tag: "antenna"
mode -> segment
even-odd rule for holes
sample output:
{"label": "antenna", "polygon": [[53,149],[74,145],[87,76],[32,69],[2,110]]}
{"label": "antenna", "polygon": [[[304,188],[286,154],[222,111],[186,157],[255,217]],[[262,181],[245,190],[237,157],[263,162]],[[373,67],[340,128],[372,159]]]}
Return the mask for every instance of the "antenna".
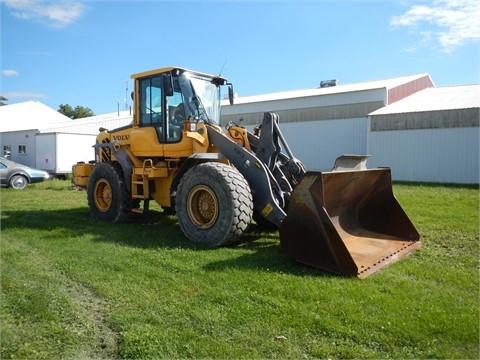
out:
{"label": "antenna", "polygon": [[222,67],[221,68],[220,73],[219,71],[219,76],[221,76],[221,74],[223,70],[223,69],[225,66],[227,62],[227,59],[226,59]]}
{"label": "antenna", "polygon": [[[124,110],[128,110],[129,108],[128,100],[129,98],[129,83],[133,80],[129,79],[127,79],[120,82],[118,83],[122,83],[125,84],[125,96],[123,100],[125,104],[124,106],[125,106]],[[120,104],[120,101],[118,101],[118,104]],[[118,105],[117,107],[119,108],[118,110],[120,109]]]}
{"label": "antenna", "polygon": [[125,91],[125,111],[128,110],[128,88],[129,80],[126,80],[125,83],[126,88]]}

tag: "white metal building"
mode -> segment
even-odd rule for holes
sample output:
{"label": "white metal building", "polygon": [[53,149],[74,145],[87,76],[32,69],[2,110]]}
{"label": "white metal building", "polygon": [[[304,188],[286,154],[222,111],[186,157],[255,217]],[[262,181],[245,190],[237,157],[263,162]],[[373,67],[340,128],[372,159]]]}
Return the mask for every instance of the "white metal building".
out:
{"label": "white metal building", "polygon": [[93,146],[100,127],[111,129],[127,125],[132,121],[132,114],[128,111],[72,120],[38,101],[29,101],[0,107],[0,146],[1,156],[7,156],[12,160],[28,166],[40,168],[50,172],[56,173],[61,163],[61,173],[71,171],[71,166],[78,161],[89,161],[94,159]]}
{"label": "white metal building", "polygon": [[261,124],[264,112],[274,112],[279,114],[281,129],[294,155],[304,163],[309,170],[324,171],[331,169],[336,158],[343,154],[368,154],[368,121],[367,114],[400,100],[418,91],[434,86],[428,73],[398,78],[329,87],[278,93],[240,98],[235,98],[235,104],[230,106],[225,102],[222,108],[222,122],[234,121],[238,123],[239,118],[243,118],[242,124],[249,128],[254,125]]}
{"label": "white metal building", "polygon": [[28,101],[26,102],[4,106],[0,106],[0,155],[10,157],[11,160],[19,162],[29,166],[35,166],[35,136],[39,131],[39,129],[72,120],[49,107],[37,101]]}
{"label": "white metal building", "polygon": [[369,114],[369,125],[368,152],[371,156],[370,166],[387,165],[392,168],[393,177],[398,180],[456,183],[479,183],[479,149],[480,85],[472,85],[424,89],[396,103],[375,111]]}
{"label": "white metal building", "polygon": [[480,85],[461,86],[436,88],[428,73],[406,77],[330,87],[255,96],[235,99],[236,103],[230,107],[225,101],[222,110],[222,122],[239,121],[248,128],[261,123],[264,112],[277,112],[280,117],[280,127],[294,155],[304,163],[308,170],[324,171],[330,170],[337,156],[344,154],[355,154],[370,155],[369,167],[385,166],[391,168],[393,180],[457,183],[479,183],[479,135]]}

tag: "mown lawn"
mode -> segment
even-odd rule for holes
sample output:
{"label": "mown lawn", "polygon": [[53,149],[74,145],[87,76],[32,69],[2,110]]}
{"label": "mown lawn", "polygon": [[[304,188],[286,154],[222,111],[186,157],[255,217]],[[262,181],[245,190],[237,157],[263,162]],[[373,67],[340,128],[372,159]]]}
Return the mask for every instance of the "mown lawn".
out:
{"label": "mown lawn", "polygon": [[364,280],[334,276],[290,261],[280,249],[278,233],[262,233],[253,225],[242,244],[233,247],[208,250],[183,238],[175,217],[164,214],[154,205],[150,214],[129,224],[116,225],[94,221],[89,217],[85,192],[71,190],[68,181],[52,181],[31,186],[22,191],[1,188],[1,272],[0,335],[2,359],[19,358],[51,359],[66,358],[236,358],[241,359],[308,358],[408,358],[479,359],[479,187],[448,186],[424,184],[394,184],[394,192],[421,234],[424,246],[409,256]]}

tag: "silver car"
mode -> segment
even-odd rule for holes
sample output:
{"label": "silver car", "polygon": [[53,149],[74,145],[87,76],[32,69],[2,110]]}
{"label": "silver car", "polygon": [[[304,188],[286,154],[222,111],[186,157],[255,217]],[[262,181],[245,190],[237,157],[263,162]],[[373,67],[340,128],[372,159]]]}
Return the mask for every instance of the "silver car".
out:
{"label": "silver car", "polygon": [[0,156],[0,185],[3,187],[11,187],[15,189],[24,189],[30,183],[36,183],[51,179],[50,176],[46,171],[33,168],[20,164],[4,158]]}

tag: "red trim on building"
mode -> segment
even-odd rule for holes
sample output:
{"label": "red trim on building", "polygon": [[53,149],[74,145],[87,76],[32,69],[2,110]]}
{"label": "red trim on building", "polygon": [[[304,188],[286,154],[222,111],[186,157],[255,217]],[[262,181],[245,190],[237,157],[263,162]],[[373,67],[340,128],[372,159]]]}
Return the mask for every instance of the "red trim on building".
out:
{"label": "red trim on building", "polygon": [[388,89],[387,106],[393,103],[409,96],[419,91],[431,87],[435,87],[429,75],[426,75],[422,77],[401,85],[390,89]]}

